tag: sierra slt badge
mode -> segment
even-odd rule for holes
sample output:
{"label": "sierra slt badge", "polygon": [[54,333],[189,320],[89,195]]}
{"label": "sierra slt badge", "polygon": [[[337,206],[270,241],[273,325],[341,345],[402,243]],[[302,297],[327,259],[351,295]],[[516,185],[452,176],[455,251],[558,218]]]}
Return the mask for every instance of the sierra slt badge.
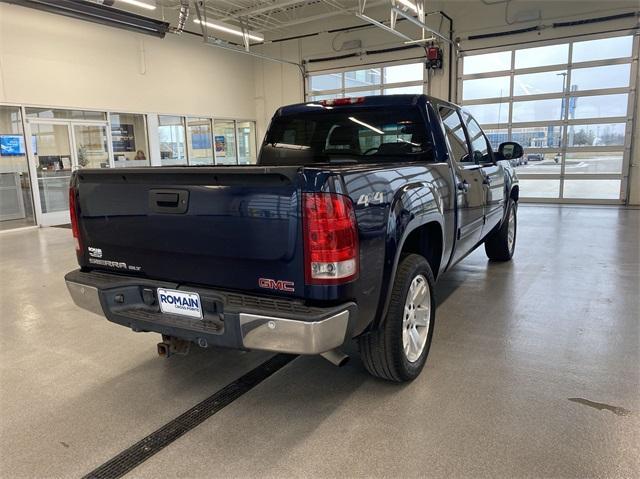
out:
{"label": "sierra slt badge", "polygon": [[259,278],[258,281],[260,288],[289,292],[294,292],[294,282],[291,281],[277,280],[265,278]]}

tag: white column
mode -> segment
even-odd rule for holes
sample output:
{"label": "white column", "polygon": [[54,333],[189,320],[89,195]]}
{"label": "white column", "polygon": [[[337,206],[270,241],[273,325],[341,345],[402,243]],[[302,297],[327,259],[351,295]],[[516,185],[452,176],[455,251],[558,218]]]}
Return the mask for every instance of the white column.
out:
{"label": "white column", "polygon": [[158,132],[158,127],[159,127],[157,114],[148,114],[147,117],[148,139],[149,141],[149,154],[150,162],[151,166],[161,166],[160,149],[160,144]]}

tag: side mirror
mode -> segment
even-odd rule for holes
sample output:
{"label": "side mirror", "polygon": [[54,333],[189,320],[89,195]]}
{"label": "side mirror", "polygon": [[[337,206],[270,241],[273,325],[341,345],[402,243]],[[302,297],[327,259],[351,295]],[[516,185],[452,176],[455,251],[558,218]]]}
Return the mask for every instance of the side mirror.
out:
{"label": "side mirror", "polygon": [[509,160],[521,158],[524,154],[523,147],[519,143],[515,142],[504,142],[499,145],[498,152],[504,159]]}

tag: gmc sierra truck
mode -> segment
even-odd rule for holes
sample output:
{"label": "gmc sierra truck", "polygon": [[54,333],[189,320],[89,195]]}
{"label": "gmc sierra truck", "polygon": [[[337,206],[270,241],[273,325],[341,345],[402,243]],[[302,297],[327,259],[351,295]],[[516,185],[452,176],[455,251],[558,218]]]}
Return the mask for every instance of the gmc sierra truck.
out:
{"label": "gmc sierra truck", "polygon": [[163,335],[157,349],[162,356],[188,352],[190,345],[321,355],[338,365],[347,358],[341,348],[355,338],[366,369],[375,376],[398,382],[413,380],[422,370],[430,348],[435,322],[434,284],[439,277],[481,244],[492,261],[510,261],[516,243],[516,218],[519,186],[510,161],[523,155],[520,144],[505,142],[495,152],[474,117],[456,105],[423,95],[398,95],[329,100],[282,107],[275,113],[262,144],[256,165],[77,170],[72,176],[69,193],[71,223],[79,267],[64,277],[75,304],[137,332],[155,332]]}

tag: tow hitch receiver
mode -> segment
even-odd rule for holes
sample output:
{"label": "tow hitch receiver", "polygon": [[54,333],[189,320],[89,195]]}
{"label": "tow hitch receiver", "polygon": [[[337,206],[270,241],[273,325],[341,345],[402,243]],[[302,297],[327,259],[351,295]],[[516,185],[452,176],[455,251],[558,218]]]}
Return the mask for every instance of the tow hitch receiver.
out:
{"label": "tow hitch receiver", "polygon": [[173,355],[181,355],[185,356],[190,353],[191,342],[173,337],[173,336],[162,335],[162,342],[158,343],[157,346],[158,355],[165,358],[168,358]]}

